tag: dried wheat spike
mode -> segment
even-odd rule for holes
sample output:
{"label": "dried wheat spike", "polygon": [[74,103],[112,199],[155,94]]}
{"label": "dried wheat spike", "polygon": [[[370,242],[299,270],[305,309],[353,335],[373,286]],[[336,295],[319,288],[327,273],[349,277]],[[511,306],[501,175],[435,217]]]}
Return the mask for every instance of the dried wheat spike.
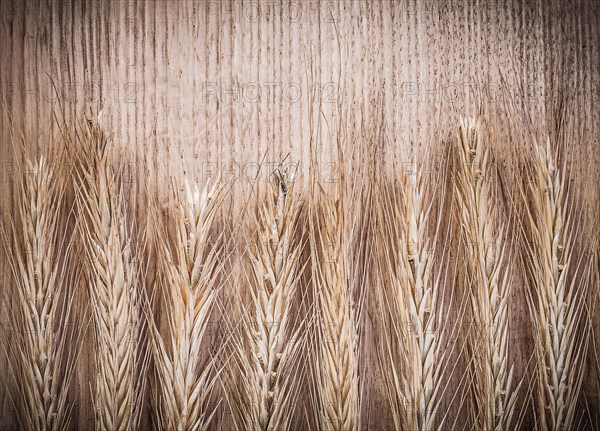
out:
{"label": "dried wheat spike", "polygon": [[221,199],[223,188],[218,182],[200,192],[196,184],[190,184],[186,179],[184,195],[176,195],[174,216],[175,234],[171,239],[165,234],[159,240],[159,264],[164,274],[162,285],[166,298],[165,310],[168,323],[168,336],[164,341],[157,332],[153,338],[155,348],[156,364],[160,385],[158,389],[160,408],[158,415],[160,428],[172,430],[203,430],[207,429],[215,412],[214,408],[209,407],[209,399],[214,383],[214,370],[211,360],[207,358],[207,327],[219,287],[219,257],[220,247],[218,241],[213,241],[209,236],[218,205]]}
{"label": "dried wheat spike", "polygon": [[317,299],[319,303],[320,355],[317,371],[317,386],[320,399],[319,414],[321,429],[338,431],[357,430],[360,426],[360,409],[358,359],[358,325],[357,314],[349,282],[345,228],[343,205],[341,200],[324,199],[316,204],[318,220],[312,231],[315,246],[313,279]]}
{"label": "dried wheat spike", "polygon": [[136,428],[139,420],[141,393],[141,379],[142,350],[140,335],[142,324],[141,320],[140,295],[138,291],[137,276],[131,242],[127,228],[118,181],[112,172],[108,159],[108,141],[98,126],[89,121],[76,143],[81,147],[73,149],[79,153],[77,176],[77,201],[81,218],[80,225],[87,256],[86,272],[96,336],[96,384],[93,396],[97,430],[127,430]]}
{"label": "dried wheat spike", "polygon": [[501,222],[490,185],[489,152],[484,148],[480,138],[479,125],[475,120],[466,119],[461,122],[457,149],[458,157],[457,177],[455,181],[457,205],[467,252],[467,270],[474,323],[474,330],[470,339],[471,343],[473,375],[472,385],[474,406],[473,413],[479,430],[498,430],[511,429],[511,421],[517,393],[510,391],[513,369],[508,360],[509,325],[507,312],[509,288],[508,270],[503,265],[506,259],[504,240],[505,224]]}
{"label": "dried wheat spike", "polygon": [[77,344],[77,338],[67,330],[72,315],[70,301],[67,297],[72,295],[64,289],[76,280],[71,277],[74,269],[68,265],[70,248],[61,232],[60,218],[64,191],[64,183],[54,168],[43,157],[35,162],[27,161],[15,199],[19,210],[12,223],[13,248],[9,250],[9,261],[13,276],[15,305],[11,310],[14,320],[11,325],[16,339],[16,347],[10,351],[15,354],[13,365],[18,385],[18,393],[15,399],[19,407],[18,416],[23,428],[34,430],[63,430],[69,427],[69,414],[67,402],[67,393],[73,372],[74,349],[68,347],[67,343]]}
{"label": "dried wheat spike", "polygon": [[276,171],[274,184],[260,209],[256,223],[257,234],[251,255],[252,265],[250,285],[252,297],[251,314],[245,330],[250,346],[250,355],[240,352],[240,369],[244,375],[253,377],[243,380],[243,428],[255,430],[288,430],[294,411],[294,403],[297,395],[293,393],[295,368],[297,364],[300,344],[297,339],[299,335],[292,326],[291,318],[299,273],[299,246],[294,237],[298,214],[296,198],[285,172]]}
{"label": "dried wheat spike", "polygon": [[579,235],[576,224],[570,209],[574,201],[570,201],[572,191],[568,190],[564,170],[560,161],[558,149],[552,147],[549,137],[544,145],[536,143],[530,168],[531,177],[528,188],[521,191],[528,200],[524,216],[528,240],[524,248],[524,260],[531,289],[529,301],[535,331],[537,375],[536,414],[540,429],[560,430],[573,429],[575,412],[583,375],[582,362],[587,350],[587,332],[579,330],[584,308],[584,302],[588,286],[586,263],[578,263],[573,254],[575,239]]}

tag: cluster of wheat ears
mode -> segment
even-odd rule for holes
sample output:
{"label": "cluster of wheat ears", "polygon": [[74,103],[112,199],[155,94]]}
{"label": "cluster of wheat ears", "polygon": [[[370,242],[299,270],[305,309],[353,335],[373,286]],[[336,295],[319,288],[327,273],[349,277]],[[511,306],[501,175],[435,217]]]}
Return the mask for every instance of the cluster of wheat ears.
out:
{"label": "cluster of wheat ears", "polygon": [[[411,430],[455,429],[512,430],[527,424],[542,430],[571,430],[585,423],[587,404],[580,399],[589,354],[599,363],[590,316],[599,297],[597,238],[582,231],[588,220],[585,204],[570,182],[567,136],[556,134],[541,140],[532,138],[530,149],[521,153],[520,176],[509,187],[494,180],[498,173],[479,121],[465,118],[458,126],[435,181],[430,181],[416,168],[364,179],[342,177],[330,184],[313,183],[303,190],[289,170],[277,168],[243,213],[252,215],[229,227],[222,213],[231,184],[215,177],[202,187],[187,179],[172,184],[168,206],[153,204],[143,227],[128,208],[121,173],[110,157],[111,144],[98,125],[89,121],[46,158],[21,155],[13,196],[14,210],[2,230],[12,277],[3,289],[12,337],[5,343],[11,378],[6,384],[23,430],[72,429],[73,381],[81,347],[87,337],[92,339],[94,380],[79,386],[91,392],[96,430],[139,430],[144,416],[158,430],[236,429],[241,430],[368,430],[365,417],[379,414],[363,402],[375,375],[381,379],[390,423],[384,429]],[[533,341],[532,356],[518,365],[510,347],[515,325],[510,313],[517,279],[521,279],[531,324],[520,332]],[[235,237],[244,239],[243,251],[234,246]],[[461,259],[449,258],[457,243]]]}

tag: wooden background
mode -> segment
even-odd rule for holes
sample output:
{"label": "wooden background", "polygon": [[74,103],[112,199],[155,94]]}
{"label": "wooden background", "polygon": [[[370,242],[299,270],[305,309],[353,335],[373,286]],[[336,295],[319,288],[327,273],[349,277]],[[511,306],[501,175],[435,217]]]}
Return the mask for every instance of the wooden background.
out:
{"label": "wooden background", "polygon": [[[338,119],[339,102],[348,113],[344,120],[375,120],[371,104],[381,101],[381,119],[385,122],[390,160],[410,160],[410,154],[441,130],[453,136],[458,116],[475,113],[478,101],[488,116],[502,118],[507,96],[526,100],[534,118],[543,118],[554,88],[569,96],[582,141],[573,148],[582,162],[577,176],[597,185],[600,123],[600,2],[593,0],[562,1],[468,0],[331,1],[327,0],[194,1],[0,0],[0,90],[2,109],[0,120],[1,205],[7,207],[12,169],[11,130],[22,131],[30,149],[42,149],[57,131],[56,118],[76,121],[102,110],[102,122],[115,141],[131,154],[126,161],[130,190],[162,196],[168,178],[186,173],[202,181],[217,170],[236,178],[239,194],[256,181],[257,166],[262,163],[261,176],[287,156],[286,163],[299,163],[301,176],[315,168],[324,179],[336,171],[330,125]],[[78,429],[90,429],[89,378],[86,361],[78,370],[76,386],[82,401],[73,408]],[[309,166],[310,117],[323,121],[317,144],[321,158],[317,166]],[[8,393],[0,389],[0,430],[16,428]],[[586,378],[586,402],[598,406],[596,387]],[[507,157],[503,139],[492,143],[500,161]],[[521,305],[515,321],[526,321],[526,306]],[[511,130],[498,124],[503,134],[510,136]],[[0,372],[6,372],[4,356],[0,361]]]}

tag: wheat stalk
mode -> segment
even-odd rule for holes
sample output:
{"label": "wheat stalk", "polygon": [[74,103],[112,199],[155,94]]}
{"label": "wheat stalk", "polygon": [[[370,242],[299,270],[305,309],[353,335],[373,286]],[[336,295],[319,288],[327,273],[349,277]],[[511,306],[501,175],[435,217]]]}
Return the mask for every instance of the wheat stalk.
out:
{"label": "wheat stalk", "polygon": [[402,379],[403,365],[399,363],[402,353],[401,347],[405,345],[403,323],[407,318],[400,313],[406,312],[403,304],[404,296],[399,279],[398,266],[401,240],[402,220],[394,188],[390,190],[383,185],[376,196],[377,201],[376,210],[376,221],[378,239],[376,243],[377,257],[377,295],[379,309],[386,312],[380,319],[381,327],[377,334],[381,337],[383,348],[379,359],[383,375],[387,397],[390,404],[394,429],[403,430],[404,381]]}
{"label": "wheat stalk", "polygon": [[108,159],[108,141],[97,125],[88,122],[77,142],[80,146],[79,153],[77,177],[77,200],[81,218],[81,232],[87,253],[87,279],[96,333],[96,385],[93,397],[97,430],[119,430],[136,429],[139,419],[142,383],[141,378],[142,361],[140,295],[137,284],[137,272],[133,262],[132,244],[127,230],[118,181],[111,171]]}
{"label": "wheat stalk", "polygon": [[67,403],[67,392],[73,372],[73,351],[67,348],[68,324],[72,315],[69,300],[65,298],[65,287],[74,280],[69,273],[74,274],[68,267],[69,249],[60,233],[62,229],[60,222],[64,185],[56,170],[43,157],[34,163],[28,160],[16,198],[18,214],[13,225],[13,248],[8,252],[16,294],[16,305],[13,309],[16,319],[13,328],[17,338],[16,358],[18,373],[18,398],[21,402],[20,419],[24,428],[32,430],[63,430],[69,427],[69,411]]}
{"label": "wheat stalk", "polygon": [[242,428],[255,430],[288,430],[294,411],[294,401],[297,395],[293,391],[297,384],[293,379],[299,352],[298,332],[293,330],[291,317],[296,289],[298,283],[300,248],[294,238],[298,214],[298,208],[285,172],[276,170],[275,181],[270,193],[260,208],[257,221],[257,235],[255,241],[255,248],[251,254],[252,267],[251,286],[252,301],[250,322],[245,329],[246,336],[250,344],[250,355],[240,354],[240,368],[243,376]]}
{"label": "wheat stalk", "polygon": [[345,239],[345,217],[342,199],[333,200],[324,198],[316,203],[317,222],[311,229],[312,242],[315,252],[313,256],[313,281],[317,300],[319,304],[318,314],[319,332],[319,356],[317,366],[317,389],[319,396],[319,414],[320,430],[357,430],[360,426],[360,407],[358,361],[358,321],[349,281],[348,263],[346,254],[348,245]]}
{"label": "wheat stalk", "polygon": [[489,152],[483,148],[480,137],[478,123],[470,119],[464,119],[460,126],[457,152],[459,157],[456,183],[458,210],[467,251],[467,272],[472,283],[471,300],[475,330],[471,345],[473,357],[474,378],[473,385],[475,407],[477,411],[477,428],[484,430],[496,430],[511,429],[511,418],[513,414],[516,392],[511,394],[511,382],[514,368],[508,364],[508,339],[509,327],[507,311],[509,290],[508,281],[508,270],[501,268],[505,258],[505,248],[502,244],[505,231],[505,224],[500,222],[497,207],[494,203],[489,181],[490,171],[489,164]]}
{"label": "wheat stalk", "polygon": [[582,300],[586,296],[587,284],[585,277],[580,277],[579,266],[574,259],[573,250],[577,234],[575,224],[570,211],[566,180],[559,163],[559,153],[552,148],[549,137],[544,145],[535,143],[531,171],[532,176],[529,188],[529,205],[526,210],[525,219],[530,232],[530,240],[525,249],[527,256],[524,260],[526,264],[532,289],[529,299],[536,340],[537,370],[537,415],[539,429],[572,429],[575,411],[583,374],[581,363],[587,347],[585,334],[578,336],[578,328],[583,311]]}
{"label": "wheat stalk", "polygon": [[211,241],[209,236],[218,205],[221,200],[223,188],[218,182],[200,192],[196,184],[190,184],[186,179],[184,195],[176,196],[174,216],[176,232],[171,241],[163,235],[159,250],[159,264],[164,272],[164,288],[167,299],[166,309],[169,340],[162,340],[157,332],[154,336],[156,360],[159,382],[160,411],[158,415],[160,429],[177,430],[205,430],[209,426],[215,409],[210,410],[207,403],[214,383],[211,373],[212,363],[201,358],[205,352],[207,327],[219,287],[219,241]]}

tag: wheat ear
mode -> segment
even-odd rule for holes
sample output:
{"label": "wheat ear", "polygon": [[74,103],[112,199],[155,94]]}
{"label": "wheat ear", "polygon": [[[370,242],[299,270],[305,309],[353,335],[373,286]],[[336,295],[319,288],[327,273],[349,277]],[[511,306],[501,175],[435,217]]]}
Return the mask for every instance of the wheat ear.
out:
{"label": "wheat ear", "polygon": [[439,375],[438,352],[439,338],[436,318],[438,295],[438,284],[432,276],[432,261],[429,247],[433,244],[427,237],[427,223],[429,210],[425,201],[425,188],[419,171],[405,178],[401,204],[401,213],[404,217],[403,234],[404,241],[400,246],[398,275],[403,297],[403,309],[398,316],[405,325],[405,336],[404,359],[405,373],[403,378],[405,386],[404,421],[408,430],[433,430],[437,404],[436,394],[439,388]]}
{"label": "wheat ear", "polygon": [[142,349],[140,335],[142,327],[140,301],[131,243],[123,212],[122,197],[116,176],[112,173],[108,159],[108,141],[98,126],[89,121],[79,137],[79,153],[77,177],[77,199],[81,220],[80,227],[87,254],[87,279],[96,335],[96,384],[93,398],[96,419],[95,424],[97,430],[127,430],[136,428],[139,420],[141,394],[141,362]]}
{"label": "wheat ear", "polygon": [[511,383],[514,368],[508,364],[508,341],[509,325],[507,312],[509,288],[508,281],[508,271],[501,266],[505,263],[505,248],[503,244],[505,224],[500,222],[497,206],[495,204],[490,186],[489,152],[484,148],[480,138],[479,125],[475,120],[465,119],[460,126],[457,152],[458,156],[457,177],[455,183],[458,210],[467,251],[467,272],[471,285],[470,293],[475,332],[471,338],[471,346],[473,357],[473,389],[478,429],[487,430],[511,429],[511,420],[514,410],[516,392],[511,393]]}
{"label": "wheat ear", "polygon": [[209,235],[218,206],[222,196],[223,187],[217,182],[200,192],[197,185],[186,181],[184,194],[175,198],[175,209],[173,216],[175,223],[175,233],[171,240],[164,235],[159,242],[159,265],[164,274],[164,292],[167,300],[166,311],[168,326],[168,339],[163,341],[157,332],[153,336],[158,377],[160,385],[159,394],[160,410],[158,416],[160,429],[175,430],[206,430],[215,412],[209,410],[208,402],[214,382],[211,372],[213,368],[210,359],[207,360],[206,337],[207,328],[219,286],[219,242],[210,240]]}
{"label": "wheat ear", "polygon": [[535,144],[531,169],[532,177],[529,186],[529,202],[525,216],[531,240],[524,247],[526,254],[525,262],[532,290],[529,298],[535,333],[537,362],[537,419],[539,428],[553,430],[572,429],[575,411],[583,374],[581,363],[586,351],[586,334],[577,334],[583,310],[582,299],[586,297],[587,284],[573,255],[574,241],[576,234],[574,221],[568,208],[567,186],[564,173],[559,164],[558,151],[552,148],[548,138],[545,145]]}
{"label": "wheat ear", "polygon": [[17,307],[13,308],[16,320],[13,328],[18,340],[16,351],[16,369],[19,376],[19,392],[17,398],[20,402],[19,418],[24,428],[32,430],[63,430],[69,427],[69,414],[66,397],[73,370],[73,351],[66,346],[69,323],[72,314],[65,287],[72,279],[69,275],[68,262],[70,249],[61,235],[60,217],[64,190],[64,184],[58,173],[43,157],[35,162],[27,161],[19,191],[16,195],[18,213],[13,224],[13,247],[9,252],[9,262],[12,269]]}
{"label": "wheat ear", "polygon": [[317,388],[320,406],[318,405],[320,429],[340,431],[357,430],[360,426],[360,409],[358,359],[358,329],[357,311],[354,304],[349,278],[347,255],[347,245],[345,238],[344,208],[341,199],[334,200],[323,197],[316,204],[317,221],[311,228],[313,255],[313,280],[318,308],[319,336],[318,345],[320,350],[317,368]]}
{"label": "wheat ear", "polygon": [[398,186],[382,191],[383,200],[380,204],[380,215],[379,268],[380,300],[386,312],[382,319],[385,347],[382,363],[388,397],[391,404],[395,430],[433,430],[439,401],[437,395],[441,386],[440,376],[444,365],[440,344],[441,333],[436,322],[442,312],[438,304],[438,292],[441,278],[432,275],[433,261],[431,250],[435,248],[437,233],[431,239],[428,234],[429,206],[426,201],[426,190],[419,171],[405,173]]}
{"label": "wheat ear", "polygon": [[241,354],[240,366],[243,382],[243,428],[250,430],[288,430],[294,410],[296,395],[292,390],[296,385],[294,374],[299,352],[299,344],[296,340],[298,334],[293,329],[291,319],[299,273],[300,248],[294,237],[298,215],[298,208],[285,172],[276,170],[274,183],[269,194],[260,208],[256,224],[257,235],[251,256],[251,277],[252,313],[245,331],[250,344],[250,355]]}

